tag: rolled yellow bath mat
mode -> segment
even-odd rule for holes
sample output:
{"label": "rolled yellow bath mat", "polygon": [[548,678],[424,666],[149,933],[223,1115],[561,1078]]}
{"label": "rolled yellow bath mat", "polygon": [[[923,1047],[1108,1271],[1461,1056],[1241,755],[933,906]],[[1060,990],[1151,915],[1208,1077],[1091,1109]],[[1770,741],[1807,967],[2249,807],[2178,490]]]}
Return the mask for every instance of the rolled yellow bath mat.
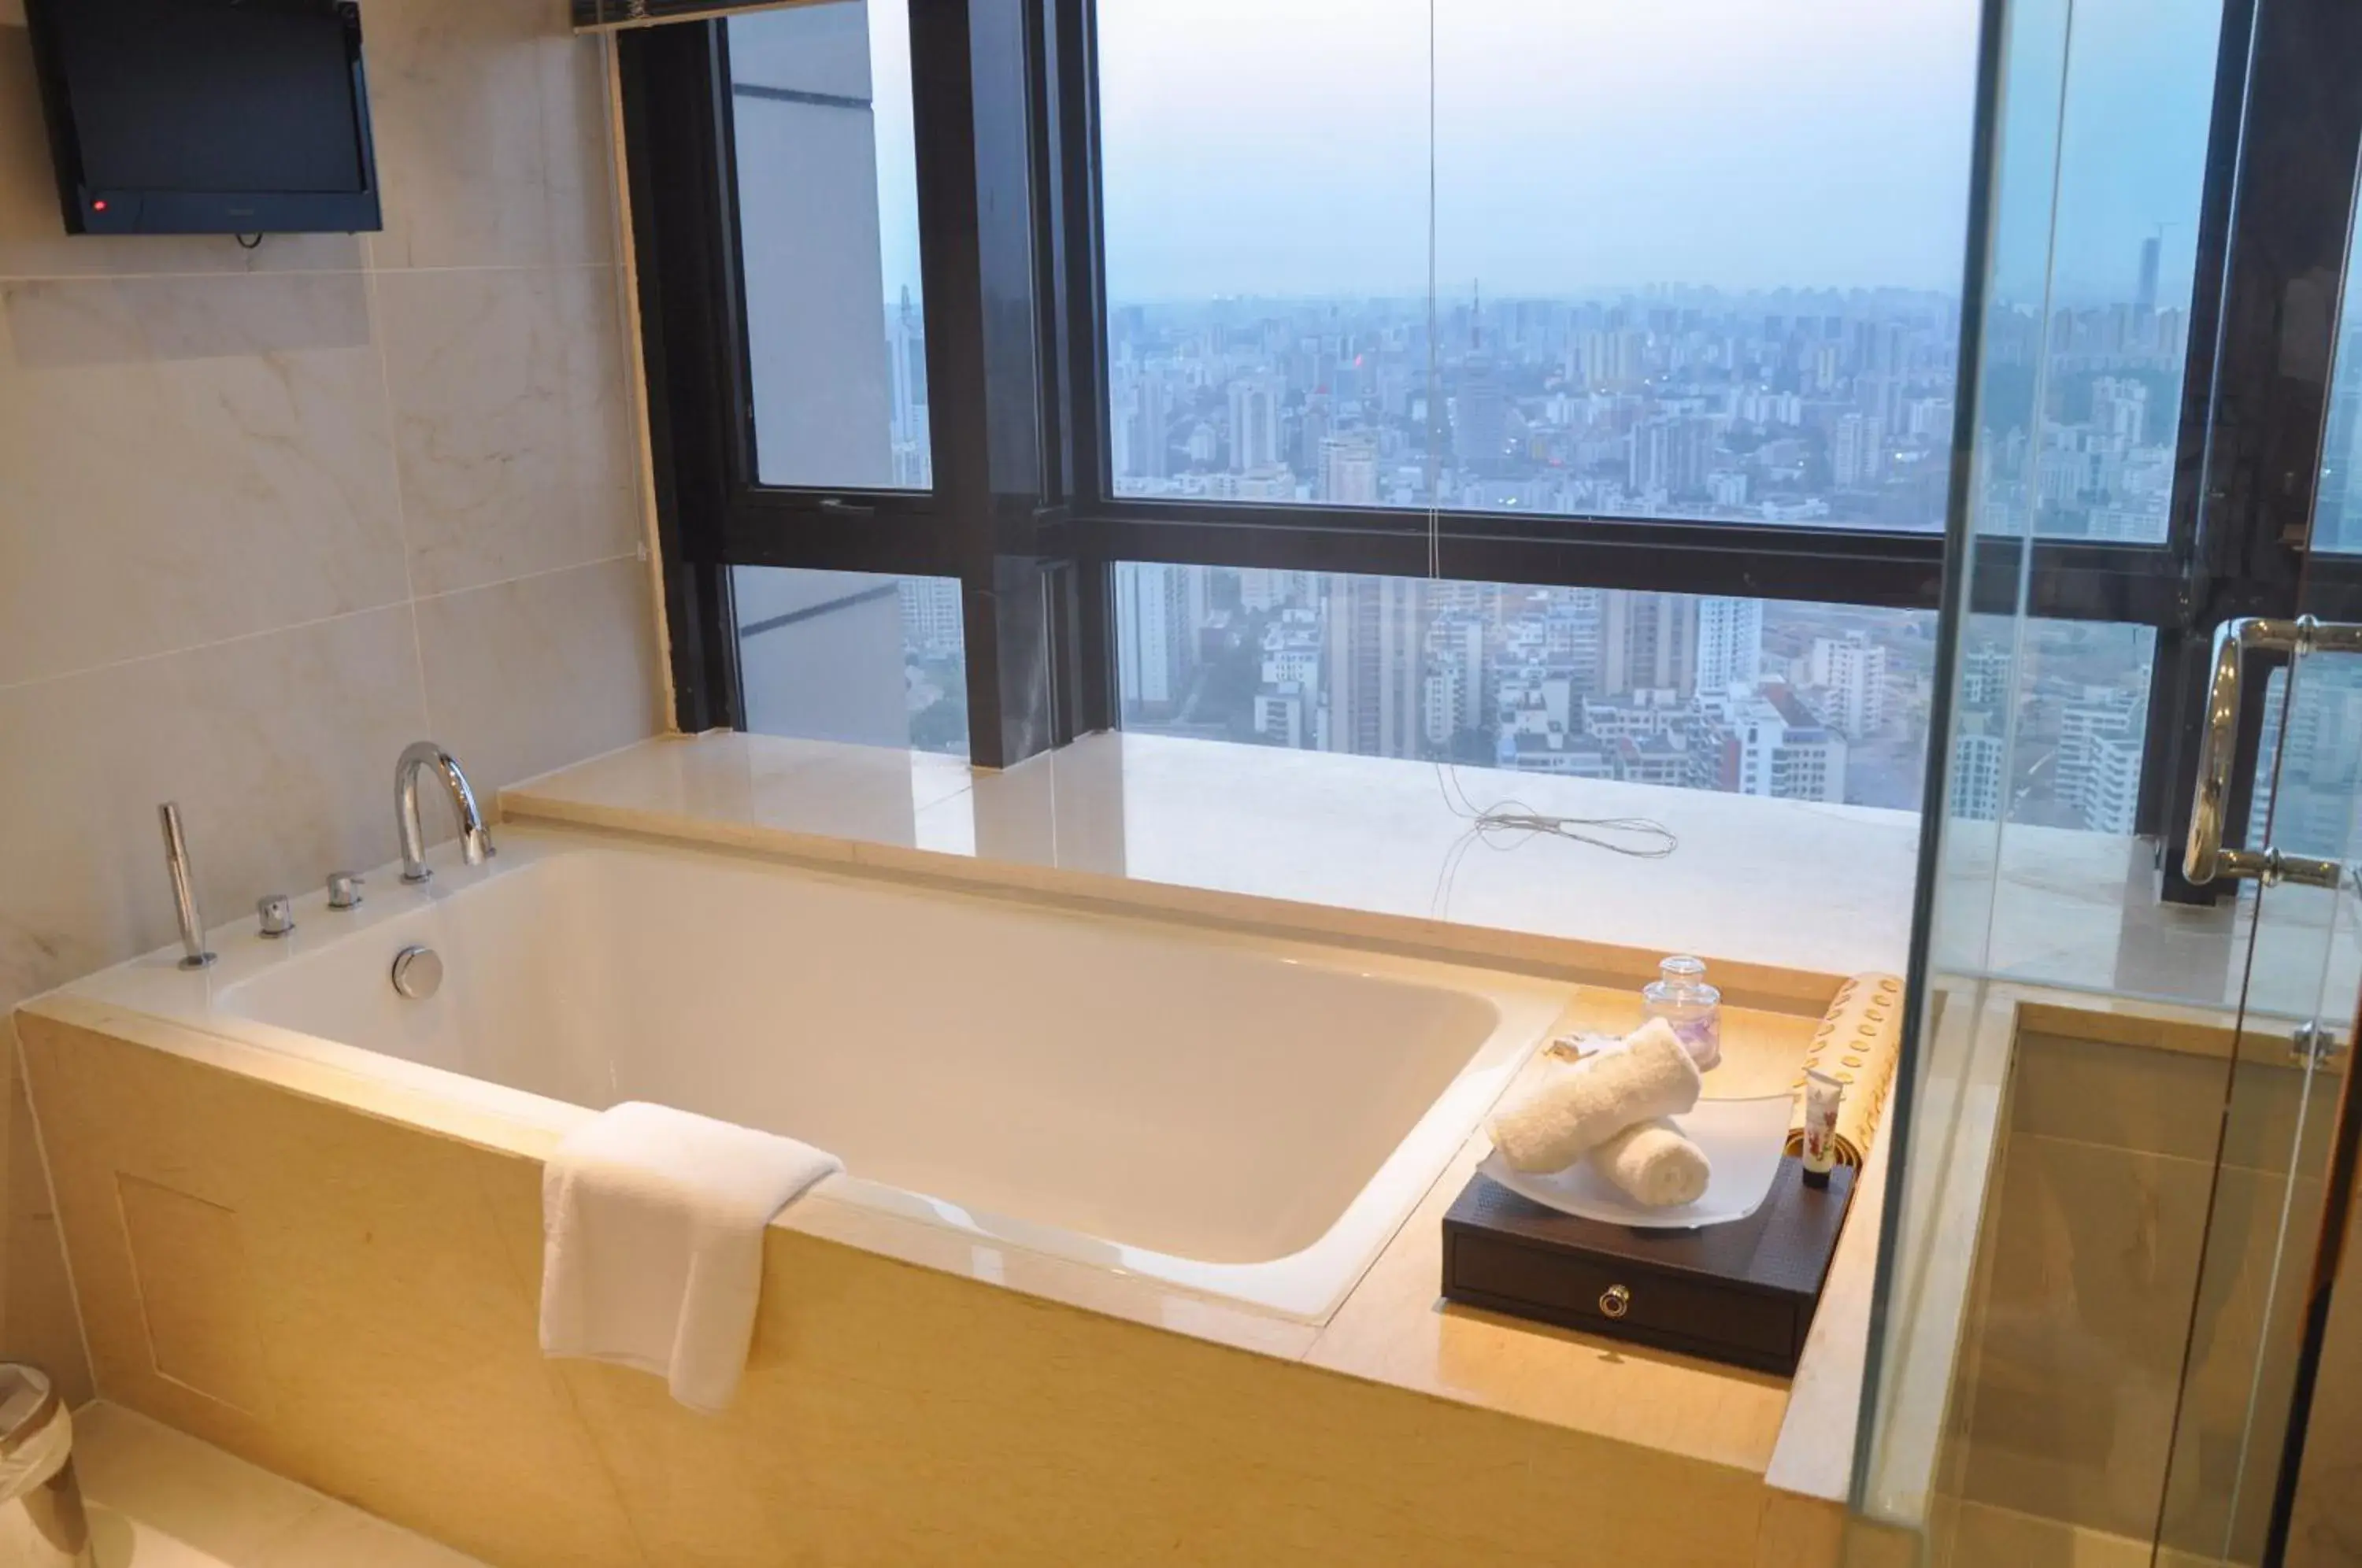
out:
{"label": "rolled yellow bath mat", "polygon": [[[1804,1070],[1817,1070],[1844,1085],[1834,1144],[1838,1164],[1858,1166],[1864,1163],[1893,1087],[1900,1051],[1903,1010],[1903,981],[1893,975],[1871,973],[1855,976],[1842,985],[1815,1034],[1804,1062]],[[1786,1143],[1787,1154],[1801,1154],[1804,1141],[1803,1072],[1794,1084],[1799,1094]]]}

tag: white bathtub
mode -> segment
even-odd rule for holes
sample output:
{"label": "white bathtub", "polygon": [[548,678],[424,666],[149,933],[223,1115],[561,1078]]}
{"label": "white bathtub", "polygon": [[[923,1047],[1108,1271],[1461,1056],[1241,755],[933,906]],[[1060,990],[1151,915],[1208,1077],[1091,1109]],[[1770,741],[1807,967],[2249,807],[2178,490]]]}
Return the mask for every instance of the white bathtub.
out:
{"label": "white bathtub", "polygon": [[[561,1126],[623,1099],[650,1099],[793,1136],[839,1154],[847,1167],[814,1198],[878,1209],[1318,1322],[1332,1312],[1551,1024],[1567,988],[1462,967],[861,879],[751,858],[509,828],[494,862],[473,870],[439,853],[436,880],[421,890],[378,872],[359,910],[331,912],[318,896],[301,901],[293,935],[267,942],[247,922],[215,930],[216,966],[187,975],[156,954],[68,988],[209,1031],[528,1112]],[[403,999],[389,979],[394,954],[414,944],[436,950],[447,977],[431,1000]]]}

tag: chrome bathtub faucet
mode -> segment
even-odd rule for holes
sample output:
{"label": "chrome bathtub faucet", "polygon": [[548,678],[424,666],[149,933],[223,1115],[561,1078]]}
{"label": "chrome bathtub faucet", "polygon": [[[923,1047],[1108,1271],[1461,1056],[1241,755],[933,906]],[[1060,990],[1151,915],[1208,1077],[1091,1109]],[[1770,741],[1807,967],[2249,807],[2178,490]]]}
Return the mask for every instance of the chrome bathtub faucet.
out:
{"label": "chrome bathtub faucet", "polygon": [[180,811],[176,802],[163,802],[158,807],[180,936],[184,955],[178,966],[186,969],[201,969],[215,963],[215,955],[204,946],[204,923],[198,906]]}
{"label": "chrome bathtub faucet", "polygon": [[449,790],[459,820],[463,859],[469,866],[480,865],[496,852],[471,787],[458,760],[434,742],[421,740],[405,748],[398,763],[395,780],[397,827],[403,867],[401,879],[407,884],[425,883],[433,870],[425,863],[425,847],[418,799],[420,773],[431,768]]}

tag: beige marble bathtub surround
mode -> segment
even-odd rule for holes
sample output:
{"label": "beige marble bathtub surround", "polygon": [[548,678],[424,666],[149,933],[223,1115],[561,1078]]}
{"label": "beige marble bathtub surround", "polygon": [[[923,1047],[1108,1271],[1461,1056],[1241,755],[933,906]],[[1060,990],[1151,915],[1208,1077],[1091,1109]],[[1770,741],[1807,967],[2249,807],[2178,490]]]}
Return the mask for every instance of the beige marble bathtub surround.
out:
{"label": "beige marble bathtub surround", "polygon": [[50,1370],[62,1397],[76,1406],[92,1397],[93,1387],[62,1245],[11,1019],[0,1026],[0,1194],[8,1205],[0,1225],[0,1340],[10,1356]]}
{"label": "beige marble bathtub surround", "polygon": [[[482,791],[655,732],[660,685],[638,507],[602,48],[570,34],[564,0],[364,0],[363,14],[387,230],[381,236],[270,237],[249,252],[226,237],[68,237],[62,229],[20,4],[0,0],[0,1007],[171,937],[152,811],[165,798],[183,804],[205,910],[215,922],[237,918],[265,891],[305,892],[332,868],[379,865],[393,853],[388,778],[401,745],[429,733],[456,748]],[[44,1200],[23,1192],[14,1139],[0,1173],[8,1275],[0,1282],[0,1352],[50,1359],[72,1387],[84,1376],[42,1326],[68,1309]]]}
{"label": "beige marble bathtub surround", "polygon": [[[57,1160],[61,1211],[81,1275],[103,1395],[487,1560],[506,1564],[766,1564],[787,1561],[979,1564],[1169,1560],[1205,1563],[1751,1563],[1764,1507],[1760,1473],[1132,1323],[775,1226],[767,1238],[764,1304],[746,1381],[729,1413],[713,1419],[681,1410],[654,1379],[590,1364],[544,1363],[534,1341],[538,1162],[531,1156],[431,1132],[193,1059],[28,1013],[27,1054],[45,1119],[71,1132]],[[177,1247],[145,1236],[120,1199],[128,1187],[141,1203],[206,1207],[215,1244]],[[1652,1392],[1654,1358],[1616,1351],[1600,1376]],[[177,1362],[196,1382],[158,1369],[159,1312]]]}
{"label": "beige marble bathtub surround", "polygon": [[[2309,1256],[2320,1210],[2319,1170],[2338,1086],[2324,1076],[2308,1098],[2293,1070],[2248,1057],[2241,1066],[2232,1116],[2224,1119],[2229,1057],[2073,1037],[2047,1025],[2020,1039],[1996,1207],[1985,1231],[1991,1277],[1972,1334],[1960,1488],[1967,1502],[2109,1535],[2146,1539],[2163,1516],[2167,1546],[2212,1554],[2226,1538],[2249,1561],[2259,1544],[2277,1443],[2241,1444],[2260,1357],[2264,1409],[2285,1397],[2302,1305],[2301,1260]],[[2285,1176],[2301,1124],[2305,1139],[2293,1187]],[[2288,1240],[2279,1264],[2290,1287],[2270,1289],[2284,1222]]]}
{"label": "beige marble bathtub surround", "polygon": [[74,1413],[74,1462],[92,1519],[95,1557],[109,1568],[482,1568],[481,1563],[259,1468],[121,1407],[100,1403]]}

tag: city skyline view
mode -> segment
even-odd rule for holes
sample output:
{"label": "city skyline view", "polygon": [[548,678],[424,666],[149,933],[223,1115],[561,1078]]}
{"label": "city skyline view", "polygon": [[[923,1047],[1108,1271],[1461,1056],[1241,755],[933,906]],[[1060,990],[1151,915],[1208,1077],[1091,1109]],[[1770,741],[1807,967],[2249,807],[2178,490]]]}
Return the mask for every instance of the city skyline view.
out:
{"label": "city skyline view", "polygon": [[[1517,0],[1164,6],[1106,0],[1098,9],[1108,486],[1114,495],[1175,504],[1403,508],[1928,533],[1943,526],[1959,411],[1959,271],[1968,193],[1975,8],[1958,0],[1910,9],[1838,0],[1777,13],[1727,0],[1639,10]],[[1821,603],[1119,563],[1114,586],[1121,723],[1171,734],[1916,810],[1925,772],[1933,613]],[[2004,142],[2058,149],[2058,195],[2044,276],[1998,279],[1988,306],[1975,493],[1981,529],[2118,542],[2161,542],[2170,497],[2198,201],[2219,4],[2097,0],[2074,11],[2070,77],[2014,95]],[[933,477],[906,10],[881,5],[770,13],[733,22],[748,251],[778,262],[748,270],[761,477],[768,483],[926,488]],[[2128,832],[2153,642],[2131,626],[2035,623],[2007,679],[1986,667],[1965,692],[1952,803],[1970,813]],[[899,582],[912,737],[951,751],[966,747],[957,587],[946,580]],[[752,148],[844,137],[825,176]],[[869,351],[850,350],[863,293],[883,303]],[[861,373],[820,383],[794,371],[812,353]],[[2136,136],[2140,156],[2099,158],[2100,138]],[[876,214],[871,228],[818,224],[845,206]],[[803,274],[840,281],[815,292],[770,285]],[[1702,26],[1729,47],[1686,48]]]}

